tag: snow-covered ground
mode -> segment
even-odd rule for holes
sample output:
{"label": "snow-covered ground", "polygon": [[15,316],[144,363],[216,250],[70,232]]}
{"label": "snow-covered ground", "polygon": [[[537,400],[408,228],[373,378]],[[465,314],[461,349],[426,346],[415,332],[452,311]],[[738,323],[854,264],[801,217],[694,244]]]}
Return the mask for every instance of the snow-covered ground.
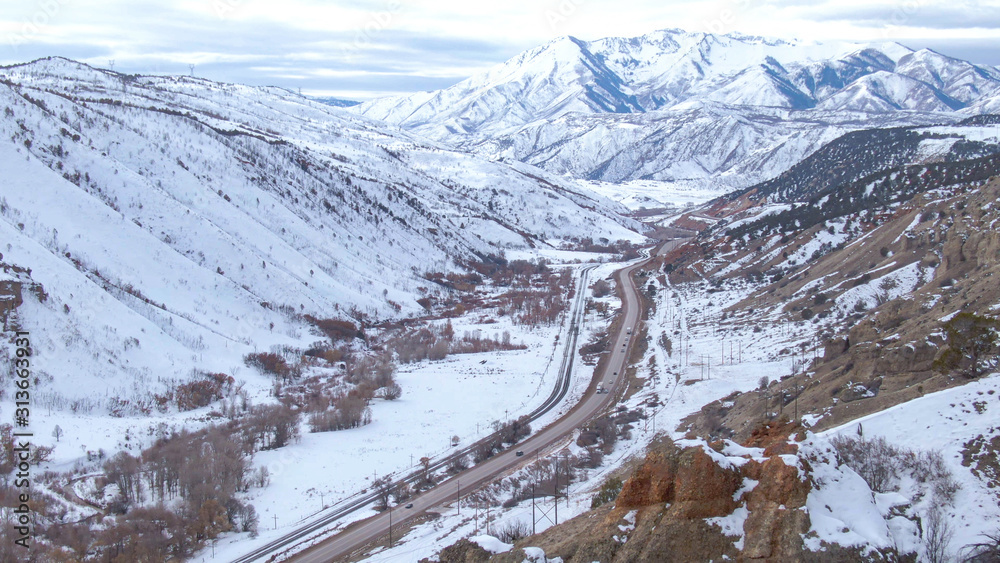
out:
{"label": "snow-covered ground", "polygon": [[[588,511],[593,495],[607,477],[629,459],[643,456],[648,443],[657,435],[665,432],[678,440],[684,433],[676,430],[682,419],[708,403],[737,391],[749,391],[756,387],[761,376],[775,379],[791,372],[792,358],[781,356],[776,352],[802,339],[804,333],[785,328],[785,337],[771,333],[765,338],[748,327],[725,335],[725,364],[722,363],[722,335],[715,334],[713,323],[709,322],[725,306],[742,298],[744,293],[738,290],[709,294],[699,283],[676,287],[660,287],[656,296],[656,311],[648,324],[651,341],[647,352],[639,364],[637,376],[646,380],[643,388],[623,404],[631,409],[642,408],[655,396],[661,404],[657,407],[646,407],[647,420],[635,424],[631,440],[620,440],[600,468],[588,472],[587,478],[570,485],[568,497],[560,499],[559,522]],[[372,555],[368,561],[383,562],[410,561],[430,556],[464,537],[475,536],[485,532],[484,516],[480,515],[477,522],[471,507],[464,507],[460,515],[457,510],[448,511],[435,520],[415,526],[393,549],[384,549]],[[497,530],[513,520],[531,524],[532,512],[531,502],[523,502],[513,508],[492,510],[491,530]],[[551,498],[541,501],[551,516],[536,521],[536,531],[543,531],[554,524]],[[608,322],[589,315],[585,325],[588,331],[600,330]],[[664,331],[673,341],[673,352],[669,355],[657,342]],[[617,265],[606,265],[596,270],[590,278],[595,280],[614,270]],[[575,377],[578,382],[588,381],[593,368],[588,368],[584,375]],[[574,444],[567,444],[567,451],[577,455],[583,450]],[[729,341],[742,343],[742,362],[739,361],[740,347],[733,345],[731,359]],[[650,358],[654,358],[654,367],[650,368]]]}
{"label": "snow-covered ground", "polygon": [[547,240],[592,236],[641,240],[638,223],[619,216],[622,207],[524,164],[513,167],[446,150],[402,132],[275,88],[253,88],[186,77],[128,77],[57,58],[0,69],[12,86],[0,88],[0,104],[6,106],[0,154],[6,180],[0,188],[0,236],[4,263],[31,269],[31,281],[43,287],[48,299],[26,303],[20,315],[38,353],[36,402],[55,411],[107,412],[111,397],[129,401],[127,416],[142,411],[156,394],[190,378],[194,370],[233,374],[245,354],[283,345],[308,346],[310,335],[302,316],[380,320],[423,314],[417,299],[443,291],[423,278],[426,273],[457,271],[457,262],[532,246],[524,234]]}
{"label": "snow-covered ground", "polygon": [[[818,441],[827,441],[836,436],[857,437],[860,431],[867,439],[882,437],[892,444],[918,452],[938,451],[959,485],[953,504],[944,506],[944,514],[954,534],[948,546],[949,557],[956,558],[961,547],[984,540],[980,535],[1000,531],[1000,493],[995,489],[990,489],[963,464],[963,451],[967,443],[981,434],[988,439],[1000,433],[1000,374],[994,374],[957,387],[926,395],[824,432],[817,437]],[[904,545],[909,538],[881,520],[872,520],[870,525],[862,531],[875,542]],[[904,480],[899,494],[908,501],[912,501],[918,511],[925,511],[934,500],[930,494],[925,498],[915,498],[918,491],[915,483]],[[834,489],[824,492],[823,498],[847,497],[847,491]],[[840,519],[857,518],[859,510],[853,507]],[[839,535],[820,536],[828,541],[836,540]],[[881,501],[885,495],[875,494],[875,501]]]}
{"label": "snow-covered ground", "polygon": [[[255,456],[255,466],[269,467],[272,483],[264,489],[252,489],[250,499],[261,518],[260,536],[252,540],[245,533],[222,538],[215,547],[216,557],[234,558],[284,535],[320,514],[323,505],[330,507],[370,487],[373,479],[389,474],[399,477],[416,469],[422,456],[435,459],[452,452],[451,437],[458,435],[462,446],[492,433],[491,422],[514,419],[533,410],[549,396],[557,378],[568,328],[567,318],[559,325],[525,331],[502,318],[491,324],[476,324],[479,314],[475,312],[452,322],[456,335],[480,330],[485,338],[511,331],[514,342],[528,345],[527,350],[449,356],[446,360],[402,365],[395,376],[404,393],[395,401],[378,400],[372,405],[373,423],[356,429],[318,434],[304,433],[300,442],[277,450],[261,452]],[[577,364],[568,394],[558,406],[532,424],[534,428],[541,428],[575,405],[589,384],[594,368]],[[582,344],[592,333],[605,328],[610,319],[587,318],[578,341]],[[599,257],[592,254],[546,251],[544,258],[574,260]],[[608,275],[621,265],[610,263],[597,266],[589,275],[590,283]],[[358,511],[338,523],[342,525],[374,514],[370,509]],[[617,306],[615,298],[605,298],[611,306]]]}
{"label": "snow-covered ground", "polygon": [[[856,436],[860,425],[866,438],[884,437],[893,445],[920,453],[939,451],[959,486],[953,504],[944,506],[946,521],[954,532],[947,546],[948,556],[956,557],[963,546],[982,540],[981,534],[995,532],[1000,521],[997,491],[989,489],[962,464],[963,445],[980,434],[989,437],[999,434],[996,421],[1000,406],[1000,373],[962,386],[931,394],[816,435],[809,433],[801,452],[818,460],[813,466],[820,481],[806,505],[813,515],[813,530],[807,545],[819,550],[821,541],[848,546],[866,544],[916,551],[925,557],[925,546],[915,519],[926,519],[930,501],[926,487],[904,477],[898,492],[873,494],[863,480],[847,465],[839,465],[830,453],[834,436]],[[613,454],[606,457],[604,465],[570,487],[568,498],[560,501],[560,522],[587,511],[594,493],[610,473],[631,457],[641,457],[654,434],[666,432],[676,440],[684,437],[677,424],[705,404],[734,392],[755,389],[761,376],[774,379],[798,369],[797,358],[779,353],[810,341],[808,329],[800,323],[783,324],[777,321],[762,334],[733,328],[717,334],[715,327],[720,309],[746,295],[741,289],[708,294],[699,284],[664,288],[658,292],[656,312],[649,323],[650,349],[639,365],[638,375],[647,379],[645,387],[625,404],[638,409],[655,395],[663,405],[645,410],[650,418],[637,424],[631,441],[620,441]],[[464,537],[477,536],[485,532],[482,514],[476,522],[467,506],[460,515],[455,511],[446,512],[438,519],[415,527],[393,548],[374,553],[370,561],[406,561],[428,556]],[[512,509],[494,509],[490,526],[495,531],[513,520],[531,524],[532,504],[523,502]],[[673,339],[673,354],[668,354],[656,343],[663,330]],[[742,526],[728,520],[717,524],[731,528],[734,536],[742,536]],[[503,545],[482,538],[475,540],[491,549],[503,549]],[[539,532],[554,522],[543,518],[535,524]],[[577,453],[579,447],[568,445],[569,451]],[[550,510],[553,502],[547,498],[545,506]],[[909,519],[900,515],[905,508]]]}
{"label": "snow-covered ground", "polygon": [[[180,385],[214,372],[232,376],[254,405],[272,403],[273,379],[243,365],[246,354],[288,347],[304,350],[322,338],[304,317],[364,320],[364,324],[425,313],[417,299],[448,293],[425,278],[426,273],[460,271],[459,262],[508,251],[532,259],[531,245],[589,236],[640,241],[639,223],[619,216],[626,209],[528,165],[510,166],[447,150],[403,132],[275,88],[253,88],[186,77],[124,76],[56,58],[0,69],[7,84],[0,91],[6,114],[0,125],[4,181],[0,189],[0,263],[30,270],[17,320],[32,342],[32,426],[37,445],[55,446],[45,470],[99,473],[102,462],[122,449],[136,455],[157,438],[181,428],[195,430],[224,419],[209,415],[219,404],[181,413],[173,402],[157,403]],[[525,334],[502,322],[480,327],[486,336],[509,331],[528,351],[472,357],[457,356],[440,365],[410,366],[399,374],[404,395],[398,403],[375,404],[372,431],[309,435],[285,451],[258,454],[254,466],[272,466],[272,487],[255,492],[266,529],[268,512],[281,510],[289,525],[320,507],[319,493],[329,501],[364,487],[367,471],[349,472],[314,452],[336,450],[340,459],[361,460],[380,473],[405,470],[414,458],[443,450],[454,433],[466,441],[476,435],[474,414],[487,424],[540,403],[555,369],[548,366],[558,328]],[[397,446],[377,457],[374,437],[398,427]],[[288,469],[293,461],[314,471],[306,481],[293,482]],[[551,252],[553,261],[588,260],[593,255]],[[10,389],[0,400],[3,413],[14,411]],[[0,364],[7,366],[12,348],[0,350]],[[93,486],[93,478],[79,481],[80,491]],[[343,482],[324,480],[331,473],[343,476]],[[453,401],[464,393],[474,399]]]}
{"label": "snow-covered ground", "polygon": [[673,181],[635,180],[617,183],[589,181],[580,182],[592,191],[621,204],[634,211],[642,209],[671,208],[682,210],[697,206],[716,198],[728,191],[726,186],[711,187],[711,183],[704,181],[693,182]]}

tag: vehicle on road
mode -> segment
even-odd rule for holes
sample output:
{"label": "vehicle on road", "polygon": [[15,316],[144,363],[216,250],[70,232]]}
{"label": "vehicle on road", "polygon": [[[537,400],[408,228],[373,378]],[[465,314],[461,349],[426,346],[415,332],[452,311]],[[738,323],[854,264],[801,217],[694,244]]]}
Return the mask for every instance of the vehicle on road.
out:
{"label": "vehicle on road", "polygon": [[404,508],[409,509],[410,509],[414,506],[413,505],[412,503],[407,503]]}
{"label": "vehicle on road", "polygon": [[519,451],[516,452],[516,456],[520,457],[524,455],[524,452],[519,450]]}

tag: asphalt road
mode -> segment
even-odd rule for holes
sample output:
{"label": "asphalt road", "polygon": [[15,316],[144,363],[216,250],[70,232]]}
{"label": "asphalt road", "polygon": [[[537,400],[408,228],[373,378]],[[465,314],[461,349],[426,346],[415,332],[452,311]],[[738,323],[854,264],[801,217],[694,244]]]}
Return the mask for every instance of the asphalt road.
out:
{"label": "asphalt road", "polygon": [[[272,561],[277,559],[279,554],[307,538],[320,534],[334,523],[352,513],[365,508],[375,502],[378,496],[377,490],[354,495],[336,505],[324,510],[320,517],[234,560],[233,563],[248,563],[258,561]],[[533,422],[547,413],[564,399],[570,387],[577,348],[577,342],[585,311],[589,274],[597,265],[583,267],[577,282],[577,291],[571,306],[569,326],[563,346],[563,355],[553,390],[543,403],[526,415],[529,422]],[[433,460],[428,470],[435,472],[449,464],[456,457],[466,457],[472,453],[480,442],[490,440],[493,436],[488,436],[477,442],[456,450],[450,454]],[[406,482],[412,485],[422,478],[422,472],[415,470],[410,474],[399,478],[393,477],[396,482]]]}
{"label": "asphalt road", "polygon": [[[631,281],[631,273],[644,263],[638,263],[616,272],[616,277],[623,290],[622,320],[619,331],[612,340],[611,358],[598,379],[610,393],[597,394],[595,387],[590,388],[578,404],[564,416],[518,445],[441,483],[433,488],[412,499],[412,508],[393,507],[391,513],[385,512],[355,524],[334,536],[289,559],[300,563],[324,563],[345,559],[364,546],[388,535],[391,516],[393,529],[425,512],[443,513],[452,510],[460,491],[471,491],[533,459],[536,452],[545,452],[569,439],[575,431],[596,415],[608,408],[622,383],[632,333],[636,332],[640,318],[641,305],[637,289]],[[526,453],[523,457],[516,456],[518,450]]]}

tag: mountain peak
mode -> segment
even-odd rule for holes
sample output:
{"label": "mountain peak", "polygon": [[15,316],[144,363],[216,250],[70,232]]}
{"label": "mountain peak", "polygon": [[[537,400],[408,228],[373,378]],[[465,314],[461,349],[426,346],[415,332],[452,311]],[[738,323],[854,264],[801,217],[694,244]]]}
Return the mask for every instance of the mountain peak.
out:
{"label": "mountain peak", "polygon": [[[1000,91],[1000,71],[926,51],[917,51],[893,42],[800,41],[768,38],[737,33],[721,35],[662,28],[643,35],[585,40],[569,36],[557,38],[439,92],[371,101],[356,107],[353,111],[390,122],[423,135],[493,157],[501,156],[530,162],[558,173],[608,181],[636,179],[700,182],[725,173],[725,182],[761,180],[781,171],[778,159],[761,160],[768,149],[753,144],[782,147],[798,159],[838,134],[878,122],[898,124],[940,123],[961,118],[949,114],[975,105]],[[719,112],[737,117],[735,124],[714,119]],[[596,135],[599,130],[617,130],[616,136]],[[836,126],[835,131],[814,127],[816,123]]]}

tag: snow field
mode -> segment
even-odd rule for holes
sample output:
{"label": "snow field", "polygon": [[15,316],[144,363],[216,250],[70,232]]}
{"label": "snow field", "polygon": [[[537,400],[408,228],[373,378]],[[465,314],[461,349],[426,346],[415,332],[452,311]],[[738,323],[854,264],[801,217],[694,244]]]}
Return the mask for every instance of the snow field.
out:
{"label": "snow field", "polygon": [[[458,435],[460,448],[492,433],[491,422],[512,420],[533,410],[550,395],[557,376],[568,326],[567,318],[560,325],[526,330],[501,317],[491,324],[477,324],[482,312],[473,311],[464,317],[451,320],[456,336],[479,330],[484,338],[510,331],[513,342],[527,344],[528,350],[452,355],[444,360],[399,365],[395,379],[404,391],[397,401],[375,400],[372,405],[372,423],[355,429],[324,433],[309,433],[304,424],[301,441],[277,450],[260,452],[255,456],[254,467],[268,467],[272,483],[263,489],[252,489],[248,499],[256,508],[261,519],[261,533],[257,539],[249,539],[245,533],[227,536],[216,545],[216,554],[233,558],[275,539],[319,515],[324,503],[328,508],[371,486],[372,479],[389,474],[399,477],[416,469],[422,456],[435,458],[451,452],[451,436]],[[573,406],[589,385],[593,368],[576,369],[568,395],[557,407],[532,424],[533,429],[540,429]],[[371,515],[374,511],[365,508],[338,522],[338,527]],[[606,263],[590,274],[590,282],[597,280],[597,271],[610,272],[618,266]],[[579,344],[588,336],[581,332]],[[599,328],[591,324],[584,331]],[[274,515],[279,517],[274,530]]]}

